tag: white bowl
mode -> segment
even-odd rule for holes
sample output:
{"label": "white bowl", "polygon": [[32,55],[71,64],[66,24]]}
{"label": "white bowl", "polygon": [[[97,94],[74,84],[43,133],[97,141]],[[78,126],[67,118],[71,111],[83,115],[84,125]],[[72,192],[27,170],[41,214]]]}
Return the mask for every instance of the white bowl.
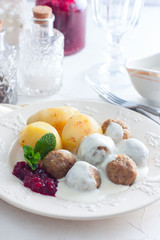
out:
{"label": "white bowl", "polygon": [[127,61],[126,64],[126,68],[133,84],[135,88],[141,96],[145,98],[150,104],[156,106],[160,106],[160,53],[154,55],[139,59],[132,59]]}

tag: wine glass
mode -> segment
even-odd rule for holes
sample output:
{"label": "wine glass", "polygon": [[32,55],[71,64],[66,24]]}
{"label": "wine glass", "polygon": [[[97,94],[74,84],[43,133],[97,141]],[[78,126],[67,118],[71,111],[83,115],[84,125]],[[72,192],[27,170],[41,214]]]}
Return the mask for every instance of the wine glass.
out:
{"label": "wine glass", "polygon": [[92,0],[94,18],[99,27],[103,28],[106,33],[106,41],[107,45],[104,51],[104,55],[105,61],[97,64],[91,67],[86,73],[86,79],[92,84],[99,84],[105,87],[114,89],[118,89],[125,86],[129,83],[129,79],[126,71],[124,65],[124,61],[122,52],[119,44],[121,39],[129,30],[137,25],[139,20],[140,14],[145,0]]}

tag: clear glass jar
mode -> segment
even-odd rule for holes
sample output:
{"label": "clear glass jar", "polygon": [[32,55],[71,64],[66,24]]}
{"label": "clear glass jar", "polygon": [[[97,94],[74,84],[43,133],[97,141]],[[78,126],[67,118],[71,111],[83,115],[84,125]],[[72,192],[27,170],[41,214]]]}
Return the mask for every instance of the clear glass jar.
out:
{"label": "clear glass jar", "polygon": [[52,15],[48,18],[44,19],[40,19],[33,17],[32,22],[29,29],[27,29],[20,34],[19,46],[18,75],[18,82],[19,86],[20,94],[32,96],[46,96],[51,95],[60,89],[62,81],[63,62],[64,50],[64,37],[62,33],[57,30],[53,28],[54,15]]}
{"label": "clear glass jar", "polygon": [[0,32],[0,103],[5,103],[16,104],[17,100],[17,95],[16,86],[17,88],[16,81],[16,51],[15,47],[11,46],[10,46],[6,43],[4,39],[5,37],[5,29],[3,28]]}
{"label": "clear glass jar", "polygon": [[6,31],[5,40],[6,40],[8,44],[14,45],[18,45],[18,43],[19,35],[25,23],[26,4],[26,0],[0,0],[0,19],[2,19],[4,27],[5,27]]}
{"label": "clear glass jar", "polygon": [[46,5],[51,7],[52,11],[55,16],[55,20],[54,27],[63,33],[65,37],[65,45],[64,47],[65,55],[70,55],[78,52],[85,47],[85,43],[86,21],[86,17],[87,1],[85,0],[36,0],[36,4],[39,5]]}

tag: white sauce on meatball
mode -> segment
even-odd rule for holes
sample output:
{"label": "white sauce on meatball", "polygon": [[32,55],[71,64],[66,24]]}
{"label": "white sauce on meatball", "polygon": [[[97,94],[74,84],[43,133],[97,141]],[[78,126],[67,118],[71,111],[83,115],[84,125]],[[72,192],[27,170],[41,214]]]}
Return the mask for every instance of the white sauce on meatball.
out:
{"label": "white sauce on meatball", "polygon": [[[101,177],[101,184],[99,188],[95,188],[91,190],[86,191],[82,190],[78,190],[74,187],[68,186],[66,178],[60,179],[59,178],[58,189],[56,196],[57,197],[71,201],[83,202],[87,202],[89,203],[99,201],[104,199],[112,195],[117,194],[126,190],[130,187],[128,186],[115,184],[110,181],[106,175],[105,171],[106,167],[107,164],[111,161],[116,159],[117,155],[110,155],[106,160],[101,166],[99,169],[99,173]],[[141,168],[137,167],[138,176],[136,180],[137,181],[144,177],[147,173],[148,171],[148,167],[143,167]],[[76,181],[76,177],[75,175],[75,179],[72,179],[75,184]]]}
{"label": "white sauce on meatball", "polygon": [[122,140],[123,138],[123,134],[124,134],[122,126],[119,124],[114,122],[110,122],[104,134],[107,136],[111,137],[115,143],[116,143]]}
{"label": "white sauce on meatball", "polygon": [[105,171],[107,164],[112,161],[114,160],[119,156],[116,154],[112,154],[108,155],[108,156],[102,164],[101,164],[100,168]]}
{"label": "white sauce on meatball", "polygon": [[[148,150],[143,143],[136,139],[132,138],[121,141],[115,145],[111,138],[100,134],[92,134],[85,138],[81,143],[80,147],[79,147],[77,163],[72,167],[65,178],[59,179],[58,190],[56,194],[57,197],[71,201],[86,202],[94,202],[99,201],[105,199],[110,195],[117,194],[128,189],[129,186],[115,184],[110,181],[106,175],[106,167],[108,163],[116,159],[118,154],[124,153],[136,162],[137,168],[137,177],[135,182],[139,180],[147,175],[148,169],[147,164]],[[92,162],[92,164],[97,164],[98,170],[101,177],[101,185],[97,190],[96,186],[96,182],[92,174],[89,172],[88,167],[90,164],[84,161]],[[98,146],[107,147],[111,154],[104,155],[99,152],[99,155],[95,158],[92,154]],[[79,159],[84,160],[79,162]],[[97,159],[100,158],[100,161]]]}
{"label": "white sauce on meatball", "polygon": [[147,165],[148,151],[148,150],[144,144],[140,141],[134,138],[128,138],[130,139],[122,140],[117,146],[117,153],[121,154],[121,153],[125,154],[131,158],[136,164],[137,166],[142,167],[143,167]]}
{"label": "white sauce on meatball", "polygon": [[[66,176],[66,181],[68,185],[69,186],[74,188],[78,190],[82,190],[83,191],[96,189],[96,181],[94,177],[91,172],[90,173],[89,167],[95,168],[95,167],[88,163],[83,161],[79,161],[74,164],[74,165],[68,172]],[[98,172],[98,169],[97,170]]]}
{"label": "white sauce on meatball", "polygon": [[99,150],[98,147],[106,147],[104,148],[108,149],[109,153],[113,153],[115,150],[115,145],[113,141],[110,137],[102,135],[103,134],[94,133],[96,134],[92,134],[84,138],[81,143],[78,152],[78,159],[88,162],[94,165],[98,164],[103,162],[107,155],[107,154],[104,149]]}
{"label": "white sauce on meatball", "polygon": [[[128,186],[120,185],[115,184],[111,182],[105,174],[105,171],[104,171],[100,169],[99,171],[101,178],[101,184],[99,188],[98,189],[94,187],[94,189],[86,191],[87,190],[82,190],[83,187],[81,187],[81,190],[77,190],[76,188],[69,186],[66,178],[60,179],[59,180],[58,186],[58,190],[56,194],[56,198],[57,197],[71,201],[86,202],[90,203],[91,202],[95,202],[103,199],[113,194],[121,192],[126,190],[129,188]],[[77,185],[76,181],[77,180],[72,178],[72,181]],[[75,166],[74,164],[73,168]]]}

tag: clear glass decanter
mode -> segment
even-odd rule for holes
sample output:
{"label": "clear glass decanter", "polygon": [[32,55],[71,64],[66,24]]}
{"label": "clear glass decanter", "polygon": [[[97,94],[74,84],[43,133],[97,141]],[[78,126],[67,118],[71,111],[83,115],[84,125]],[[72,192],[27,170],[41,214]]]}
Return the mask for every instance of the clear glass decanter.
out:
{"label": "clear glass decanter", "polygon": [[52,8],[45,6],[37,6],[33,8],[33,15],[32,22],[29,29],[27,29],[21,33],[19,43],[19,49],[18,72],[18,81],[20,93],[24,95],[35,96],[44,96],[51,95],[60,89],[62,81],[63,60],[64,54],[64,37],[62,33],[57,30],[53,28],[54,15],[52,13]]}
{"label": "clear glass decanter", "polygon": [[4,39],[5,37],[5,30],[2,26],[2,22],[0,20],[0,103],[7,103],[16,104],[17,100],[16,81],[16,51],[15,47],[11,46],[10,46],[6,43]]}

